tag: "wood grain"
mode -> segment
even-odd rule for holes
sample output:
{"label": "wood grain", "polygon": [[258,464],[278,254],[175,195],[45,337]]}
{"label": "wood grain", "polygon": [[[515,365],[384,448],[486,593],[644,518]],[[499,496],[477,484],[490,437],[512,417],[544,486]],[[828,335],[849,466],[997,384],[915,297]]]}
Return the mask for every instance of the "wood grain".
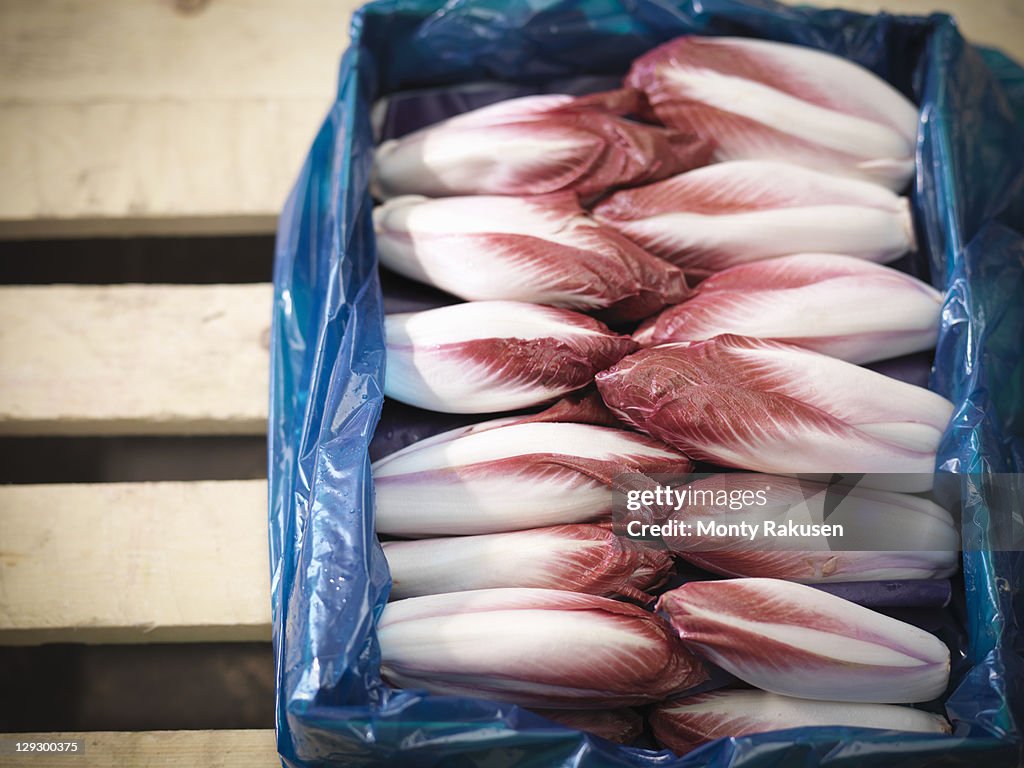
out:
{"label": "wood grain", "polygon": [[270,232],[318,125],[333,99],[339,59],[346,44],[349,19],[360,0],[96,0],[7,0],[0,5],[0,199],[0,237],[116,234]]}
{"label": "wood grain", "polygon": [[25,645],[52,642],[120,643],[242,641],[270,640],[270,599],[266,512],[266,481],[247,481],[30,485],[0,486],[0,645]]}
{"label": "wood grain", "polygon": [[250,730],[48,733],[6,735],[0,736],[7,745],[15,741],[82,741],[83,745],[81,754],[13,754],[9,751],[3,755],[3,764],[9,768],[45,768],[70,765],[76,768],[169,768],[201,766],[205,768],[278,768],[281,764],[277,754],[274,731],[267,730]]}
{"label": "wood grain", "polygon": [[0,287],[0,435],[216,434],[261,434],[265,432],[272,290],[268,284],[191,286],[145,285]]}
{"label": "wood grain", "polygon": [[[270,233],[316,129],[333,98],[340,54],[347,43],[348,19],[362,0],[147,0],[7,0],[0,5],[0,179],[0,237],[74,236],[107,234]],[[1024,59],[1024,4],[1017,0],[824,0],[811,4],[864,11],[920,14],[940,10],[956,15],[967,38]]]}

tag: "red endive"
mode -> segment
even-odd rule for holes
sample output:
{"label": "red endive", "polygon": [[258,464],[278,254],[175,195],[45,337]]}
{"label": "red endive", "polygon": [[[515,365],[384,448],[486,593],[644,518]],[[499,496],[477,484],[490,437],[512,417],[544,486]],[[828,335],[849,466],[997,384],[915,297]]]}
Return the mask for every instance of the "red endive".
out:
{"label": "red endive", "polygon": [[653,181],[702,164],[708,157],[707,144],[682,133],[627,120],[621,116],[638,110],[638,92],[626,89],[581,97],[558,95],[529,96],[513,99],[468,112],[380,145],[375,154],[374,194],[382,199],[405,194],[420,194],[433,197],[480,194],[531,195],[570,190],[584,197],[599,195],[609,189]]}
{"label": "red endive", "polygon": [[803,254],[734,267],[713,276],[701,283],[692,299],[668,309],[645,323],[634,335],[634,339],[645,346],[685,341],[702,341],[725,333],[786,342],[859,364],[900,356],[932,348],[937,337],[942,301],[941,293],[903,272],[849,257],[821,254]]}
{"label": "red endive", "polygon": [[811,701],[752,690],[721,690],[659,704],[650,712],[649,719],[654,735],[659,743],[681,755],[712,740],[801,727],[830,726],[881,729],[891,731],[948,734],[951,730],[948,722],[940,716],[907,707],[881,704]]}
{"label": "red endive", "polygon": [[609,596],[622,596],[645,602],[651,599],[644,591],[664,583],[674,567],[669,553],[614,534],[607,526],[576,524],[496,534],[384,542],[383,546],[392,576],[391,599],[496,587],[535,587]]}
{"label": "red endive", "polygon": [[625,85],[643,90],[659,120],[670,127],[693,133],[713,143],[715,160],[756,159],[780,160],[875,182],[897,190],[903,188],[913,175],[918,115],[916,107],[893,87],[868,70],[844,58],[802,46],[744,38],[687,36],[670,41],[635,60]]}
{"label": "red endive", "polygon": [[385,394],[408,404],[436,411],[455,413],[485,413],[512,410],[544,403],[590,384],[596,372],[604,369],[637,347],[631,338],[614,333],[598,321],[576,312],[520,302],[480,301],[453,305],[419,312],[388,315],[385,320],[386,351]]}
{"label": "red endive", "polygon": [[846,255],[876,262],[888,262],[915,248],[915,239],[908,200],[874,184],[774,161],[733,161],[706,166],[644,187],[617,192],[595,208],[595,218],[627,236],[650,252],[684,268],[688,277],[699,278],[734,266],[795,253],[823,252]]}
{"label": "red endive", "polygon": [[949,649],[936,637],[923,630],[809,586],[773,579],[737,579],[688,583],[661,596],[658,606],[687,645],[745,682],[767,691],[802,698],[852,702],[909,703],[928,701],[941,695],[947,687],[950,667]]}
{"label": "red endive", "polygon": [[382,264],[403,275],[444,290],[465,300],[515,300],[598,313],[603,319],[620,321],[641,319],[683,299],[689,291],[681,269],[651,255],[614,230],[601,225],[585,214],[573,193],[566,192],[536,197],[469,196],[432,199],[412,195],[395,198],[374,209],[377,249]]}
{"label": "red endive", "polygon": [[672,344],[646,349],[629,356],[597,376],[597,386],[605,402],[618,417],[699,460],[775,474],[810,473],[879,473],[863,482],[890,487],[883,473],[893,473],[892,487],[909,491],[929,490],[938,443],[951,417],[953,405],[939,395],[855,365],[788,344],[726,335],[700,342]]}
{"label": "red endive", "polygon": [[492,533],[590,521],[609,517],[614,506],[612,480],[621,473],[686,473],[692,466],[683,454],[635,432],[587,424],[534,422],[509,418],[458,429],[418,442],[373,464],[377,531],[398,536],[462,535]]}
{"label": "red endive", "polygon": [[[933,502],[915,495],[858,487],[841,487],[814,480],[753,473],[732,473],[709,476],[688,485],[699,500],[717,494],[724,503],[688,503],[668,516],[698,535],[664,536],[664,542],[674,553],[707,570],[729,576],[778,578],[805,583],[930,579],[950,576],[959,566],[959,537],[951,514]],[[812,526],[841,525],[842,536],[815,536]],[[761,504],[756,494],[762,493],[766,503]],[[736,502],[744,497],[749,503]]]}
{"label": "red endive", "polygon": [[563,708],[605,708],[649,703],[689,689],[707,678],[706,670],[685,648],[665,621],[641,608],[602,597],[542,589],[493,589],[413,598],[387,604],[378,622],[382,678],[396,687],[425,689],[434,693],[479,697],[532,706]]}

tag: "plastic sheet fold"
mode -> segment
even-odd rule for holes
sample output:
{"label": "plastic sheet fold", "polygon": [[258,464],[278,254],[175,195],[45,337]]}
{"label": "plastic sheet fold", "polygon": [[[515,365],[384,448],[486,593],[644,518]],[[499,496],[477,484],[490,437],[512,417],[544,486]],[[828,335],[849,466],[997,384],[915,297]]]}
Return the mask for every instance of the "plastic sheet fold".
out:
{"label": "plastic sheet fold", "polygon": [[[985,472],[1020,473],[1024,467],[1024,143],[1024,71],[1000,53],[971,48],[948,17],[877,17],[783,6],[767,0],[447,0],[382,0],[360,10],[352,22],[351,45],[341,63],[337,98],[314,141],[280,220],[276,250],[269,437],[269,520],[279,748],[286,765],[623,766],[836,766],[1015,765],[1021,760],[1024,719],[1024,554],[984,549],[995,516],[1009,513],[986,488]],[[962,594],[954,601],[966,632],[945,706],[956,727],[953,738],[836,728],[800,729],[714,742],[681,759],[664,752],[623,747],[560,726],[512,705],[390,689],[381,682],[374,624],[387,598],[390,576],[374,531],[370,449],[383,407],[383,297],[374,248],[368,183],[374,145],[370,105],[396,91],[498,81],[515,93],[545,90],[559,80],[620,77],[635,56],[666,40],[687,33],[744,35],[813,46],[850,58],[889,80],[922,107],[913,205],[923,248],[907,269],[927,277],[947,295],[930,385],[955,403],[955,414],[940,451],[939,466],[963,486],[963,536],[978,546],[964,554]],[[422,429],[399,411],[389,416],[377,443]]]}

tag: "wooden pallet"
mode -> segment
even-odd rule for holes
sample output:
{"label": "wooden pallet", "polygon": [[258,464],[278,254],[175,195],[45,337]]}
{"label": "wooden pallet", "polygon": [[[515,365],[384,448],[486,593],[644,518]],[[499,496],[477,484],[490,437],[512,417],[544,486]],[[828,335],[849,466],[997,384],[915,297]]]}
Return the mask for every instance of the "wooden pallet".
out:
{"label": "wooden pallet", "polygon": [[[272,233],[278,211],[333,92],[335,74],[354,0],[151,0],[8,0],[0,8],[0,238],[101,236]],[[264,480],[18,485],[0,487],[0,644],[268,641],[270,620]],[[257,435],[265,431],[271,289],[269,285],[63,285],[55,272],[52,285],[0,287],[0,435]],[[146,765],[269,766],[278,764],[272,731],[226,731],[36,734],[40,738],[85,739],[80,766]],[[960,15],[966,35],[1024,57],[1024,7],[1017,0],[957,1],[891,0],[887,4],[850,0],[829,3],[856,9],[920,13],[940,7]],[[42,766],[48,758],[5,756],[4,765]]]}

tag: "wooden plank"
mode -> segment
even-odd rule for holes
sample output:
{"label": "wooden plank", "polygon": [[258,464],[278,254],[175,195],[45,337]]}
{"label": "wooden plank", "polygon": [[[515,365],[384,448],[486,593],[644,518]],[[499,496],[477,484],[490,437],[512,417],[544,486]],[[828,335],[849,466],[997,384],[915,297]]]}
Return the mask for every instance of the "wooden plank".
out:
{"label": "wooden plank", "polygon": [[[333,96],[338,60],[344,47],[349,16],[362,0],[179,0],[159,2],[116,0],[8,0],[0,5],[0,184],[0,237],[160,233],[222,233],[269,232],[316,129]],[[837,6],[868,12],[925,13],[941,9],[957,16],[966,35],[975,42],[999,46],[1024,59],[1024,5],[1018,0],[820,0],[814,5]]]}
{"label": "wooden plank", "polygon": [[266,481],[236,481],[0,486],[0,645],[26,645],[47,642],[122,643],[159,642],[266,641],[270,639],[270,601],[266,511]]}
{"label": "wooden plank", "polygon": [[6,0],[0,7],[0,147],[0,237],[154,233],[272,232],[278,213],[318,125],[333,99],[339,59],[346,44],[350,15],[362,0],[162,0]]}
{"label": "wooden plank", "polygon": [[15,238],[174,234],[205,235],[273,233],[280,210],[327,106],[324,101],[290,103],[240,99],[229,102],[183,102],[4,105],[0,133],[0,238]]}
{"label": "wooden plank", "polygon": [[170,286],[149,285],[0,287],[0,435],[215,434],[262,434],[265,430],[272,293],[269,284]]}
{"label": "wooden plank", "polygon": [[[6,750],[2,762],[9,768],[44,768],[73,766],[77,768],[169,768],[201,766],[205,768],[279,768],[281,763],[276,751],[276,742],[273,729],[257,730],[171,731],[136,732],[76,732],[9,734],[1,736]],[[41,741],[82,741],[81,754],[13,754],[13,741]]]}

